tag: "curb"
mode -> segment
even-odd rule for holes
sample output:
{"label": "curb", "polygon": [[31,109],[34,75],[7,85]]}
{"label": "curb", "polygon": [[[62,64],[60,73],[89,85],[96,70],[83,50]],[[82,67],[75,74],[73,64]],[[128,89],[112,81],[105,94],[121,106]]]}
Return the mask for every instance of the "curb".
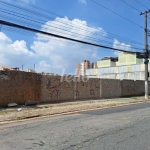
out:
{"label": "curb", "polygon": [[140,104],[145,103],[150,103],[150,101],[146,101],[142,102],[144,101],[140,101],[138,102],[134,102],[123,104],[119,104],[117,105],[116,103],[116,106],[112,106],[108,107],[109,106],[105,107],[98,108],[88,109],[84,109],[79,111],[75,111],[64,113],[57,113],[50,115],[45,115],[41,116],[37,115],[27,117],[24,119],[17,120],[11,121],[4,121],[0,122],[0,125],[4,125],[14,123],[18,123],[28,121],[42,119],[52,117],[54,117],[66,115],[70,115],[79,113],[84,112],[98,110],[113,108],[115,108],[125,106]]}

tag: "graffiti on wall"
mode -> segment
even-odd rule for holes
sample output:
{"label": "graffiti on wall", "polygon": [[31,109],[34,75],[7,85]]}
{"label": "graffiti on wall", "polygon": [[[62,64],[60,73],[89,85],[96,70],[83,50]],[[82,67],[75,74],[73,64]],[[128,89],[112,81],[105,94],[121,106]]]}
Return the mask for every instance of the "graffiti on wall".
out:
{"label": "graffiti on wall", "polygon": [[77,90],[81,93],[79,97],[78,98],[80,99],[85,98],[83,99],[90,98],[98,98],[100,94],[100,83],[99,79],[90,79],[86,82],[80,81],[76,83],[77,87]]}
{"label": "graffiti on wall", "polygon": [[72,89],[73,85],[73,82],[71,81],[72,82],[68,82],[64,80],[63,81],[59,78],[61,77],[47,77],[46,80],[45,87],[46,85],[46,90],[49,91],[48,94],[50,97],[51,98],[57,99],[61,98],[61,96],[67,97],[67,94],[70,93],[71,90],[73,93],[73,87]]}
{"label": "graffiti on wall", "polygon": [[8,76],[7,72],[3,72],[5,71],[1,72],[0,73],[0,83],[1,81],[0,87],[2,84],[3,83],[8,82],[10,79],[9,74]]}
{"label": "graffiti on wall", "polygon": [[41,84],[42,82],[42,75],[37,74],[36,77],[36,82],[37,84]]}
{"label": "graffiti on wall", "polygon": [[49,90],[59,87],[66,88],[70,88],[70,86],[68,82],[67,81],[63,81],[63,82],[59,79],[61,78],[53,78],[55,79],[51,78],[49,78],[48,77],[46,86],[48,90]]}
{"label": "graffiti on wall", "polygon": [[90,91],[90,95],[95,95],[95,93],[94,89],[91,89]]}
{"label": "graffiti on wall", "polygon": [[50,94],[52,99],[53,98],[59,98],[60,94],[61,94],[60,91],[61,90],[55,90],[57,89],[53,90]]}
{"label": "graffiti on wall", "polygon": [[0,106],[2,102],[6,104],[9,102],[14,102],[14,101],[19,104],[23,104],[26,100],[36,100],[41,101],[48,102],[52,100],[70,100],[86,98],[93,98],[98,96],[99,86],[99,80],[95,79],[90,79],[86,82],[83,81],[73,77],[69,79],[69,83],[64,77],[62,80],[60,76],[44,76],[39,74],[23,72],[21,71],[0,71],[0,100],[1,98]]}
{"label": "graffiti on wall", "polygon": [[9,76],[2,74],[0,76],[0,80],[4,80],[2,81],[6,80],[9,80],[10,79]]}
{"label": "graffiti on wall", "polygon": [[75,99],[90,98],[98,97],[100,94],[100,86],[99,79],[90,79],[85,82],[82,80],[77,79],[79,78],[73,78],[68,82],[64,79],[63,81],[60,76],[56,77],[56,76],[54,77],[45,77],[43,85],[43,90],[44,96],[42,97],[43,101],[45,99],[49,100],[58,99]]}

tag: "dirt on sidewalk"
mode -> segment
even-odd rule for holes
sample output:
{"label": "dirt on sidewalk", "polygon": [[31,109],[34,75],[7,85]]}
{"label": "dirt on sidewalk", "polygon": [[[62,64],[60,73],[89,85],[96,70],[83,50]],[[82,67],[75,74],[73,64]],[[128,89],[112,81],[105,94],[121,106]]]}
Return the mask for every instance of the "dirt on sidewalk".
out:
{"label": "dirt on sidewalk", "polygon": [[[66,102],[51,104],[43,104],[35,106],[28,107],[24,106],[17,107],[13,108],[1,108],[0,111],[0,125],[2,122],[9,121],[18,120],[30,118],[35,117],[46,116],[50,115],[61,114],[79,111],[94,109],[100,108],[111,107],[128,104],[134,103],[145,102],[150,100],[144,100],[146,99],[142,96],[139,97],[121,98],[110,99],[92,100],[74,101],[70,102]],[[23,109],[20,111],[18,111],[19,108]]]}

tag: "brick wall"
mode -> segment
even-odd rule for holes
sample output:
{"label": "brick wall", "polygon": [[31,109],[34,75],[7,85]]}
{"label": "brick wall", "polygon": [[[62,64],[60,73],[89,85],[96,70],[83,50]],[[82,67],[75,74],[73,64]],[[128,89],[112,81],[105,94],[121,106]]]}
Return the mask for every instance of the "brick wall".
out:
{"label": "brick wall", "polygon": [[141,96],[139,95],[144,95],[145,91],[145,82],[144,81],[136,80],[138,81],[128,80],[122,80],[122,96],[139,96],[137,95]]}
{"label": "brick wall", "polygon": [[77,79],[76,84],[76,99],[80,100],[81,99],[96,99],[100,97],[100,79],[94,78],[96,79],[92,78],[94,79],[90,78],[90,79],[83,78],[85,79]]}
{"label": "brick wall", "polygon": [[136,81],[135,82],[135,93],[133,94],[138,95],[141,96],[139,95],[144,95],[145,93],[145,82],[143,81],[138,80]]}
{"label": "brick wall", "polygon": [[41,92],[41,103],[46,102],[65,101],[63,100],[74,100],[74,85],[73,78],[71,78],[68,80],[67,81],[65,77],[63,78],[62,78],[59,76],[44,76],[42,77]]}
{"label": "brick wall", "polygon": [[[11,102],[15,102],[20,105],[24,104],[27,100],[35,100],[39,103],[53,102],[66,101],[76,100],[89,99],[108,98],[117,97],[121,97],[139,95],[144,95],[144,81],[123,80],[105,79],[91,78],[87,80],[86,78],[79,78],[69,77],[52,76],[38,75],[40,74],[26,72],[16,71],[0,71],[0,107],[2,106],[6,106],[7,104]],[[150,91],[150,85],[149,87],[149,93]]]}
{"label": "brick wall", "polygon": [[[44,76],[42,77],[41,92],[41,102],[51,102],[62,101],[75,100],[86,99],[99,98],[100,92],[99,90],[100,86],[99,79],[88,79],[88,81],[86,79],[70,77],[69,78],[57,76]],[[87,82],[83,82],[86,80]]]}
{"label": "brick wall", "polygon": [[36,78],[38,75],[34,73],[28,73],[17,71],[0,71],[0,106],[5,106],[9,103],[12,102],[16,102],[16,103],[21,105],[25,103],[27,99],[28,100],[36,100],[38,103],[40,100],[40,87],[37,83],[36,85]]}
{"label": "brick wall", "polygon": [[122,96],[134,96],[135,94],[135,81],[131,80],[122,80]]}
{"label": "brick wall", "polygon": [[100,82],[100,88],[101,86],[100,91],[100,97],[103,98],[110,98],[117,97],[121,97],[122,91],[122,85],[120,80],[110,79],[101,79]]}

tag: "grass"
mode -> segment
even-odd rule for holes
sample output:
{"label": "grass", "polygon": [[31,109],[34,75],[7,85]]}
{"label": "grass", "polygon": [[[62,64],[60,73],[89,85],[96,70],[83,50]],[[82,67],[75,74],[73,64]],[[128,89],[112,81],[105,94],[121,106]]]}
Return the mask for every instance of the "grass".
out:
{"label": "grass", "polygon": [[44,108],[49,108],[49,106],[44,106]]}
{"label": "grass", "polygon": [[132,99],[137,100],[139,99],[136,97],[132,97]]}
{"label": "grass", "polygon": [[2,111],[1,110],[0,115],[8,114],[8,112]]}
{"label": "grass", "polygon": [[14,110],[8,111],[10,110],[5,110],[7,111],[0,111],[0,115],[2,115],[10,113],[15,112]]}
{"label": "grass", "polygon": [[[90,109],[99,108],[108,107],[112,107],[124,104],[126,104],[130,103],[130,101],[133,103],[136,103],[142,99],[138,97],[131,97],[129,102],[127,101],[112,101],[108,102],[108,100],[104,101],[98,100],[100,101],[91,101],[83,103],[84,102],[78,103],[80,102],[70,103],[65,104],[65,103],[58,105],[48,105],[48,104],[44,106],[40,107],[40,110],[38,110],[34,111],[34,108],[31,108],[25,109],[25,111],[21,113],[16,110],[8,110],[0,111],[0,123],[1,121],[10,120],[18,120],[35,117],[45,116],[49,115],[65,113],[70,112],[83,110]],[[132,99],[133,99],[132,101],[130,100]],[[44,109],[41,109],[42,107]],[[4,118],[3,116],[4,114]]]}
{"label": "grass", "polygon": [[110,107],[117,106],[117,104],[109,104],[106,106]]}
{"label": "grass", "polygon": [[18,115],[17,120],[20,120],[26,118],[25,116],[19,116]]}

